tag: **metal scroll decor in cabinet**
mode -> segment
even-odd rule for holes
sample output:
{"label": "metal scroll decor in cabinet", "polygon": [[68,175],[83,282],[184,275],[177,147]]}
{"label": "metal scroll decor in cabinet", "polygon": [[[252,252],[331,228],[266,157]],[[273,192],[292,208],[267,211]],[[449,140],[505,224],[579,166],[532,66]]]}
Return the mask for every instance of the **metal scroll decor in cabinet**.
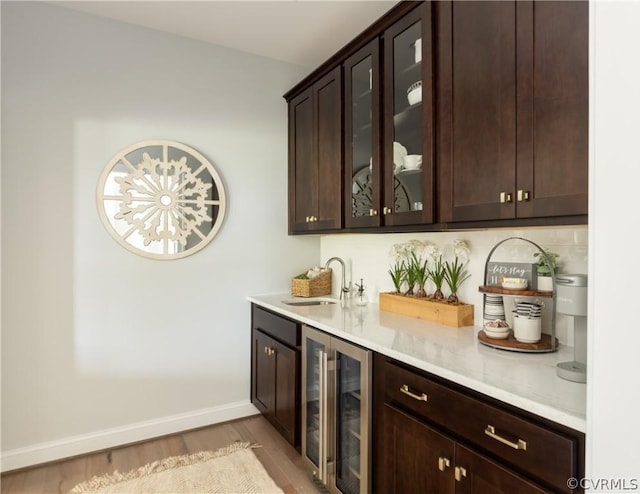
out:
{"label": "metal scroll decor in cabinet", "polygon": [[[489,338],[482,329],[478,334],[478,338],[481,343],[488,346],[505,350],[527,353],[545,353],[557,351],[558,343],[556,336],[556,276],[551,261],[543,249],[535,243],[527,239],[519,237],[510,237],[499,242],[492,248],[487,257],[484,270],[484,279],[485,285],[478,287],[483,294],[483,311],[485,311],[490,297],[513,297],[517,300],[522,299],[550,301],[550,334],[542,333],[542,337],[538,343],[523,343],[516,340],[511,333],[506,339],[499,339]],[[489,263],[496,249],[505,243],[514,240],[523,241],[530,244],[537,249],[540,256],[545,262],[549,268],[552,280],[552,291],[530,290],[513,290],[489,285]],[[545,305],[543,301],[540,305]]]}
{"label": "metal scroll decor in cabinet", "polygon": [[327,487],[331,493],[356,494],[369,492],[369,467],[370,395],[369,391],[371,352],[338,339],[307,326],[302,327],[302,454],[306,464],[316,480]]}

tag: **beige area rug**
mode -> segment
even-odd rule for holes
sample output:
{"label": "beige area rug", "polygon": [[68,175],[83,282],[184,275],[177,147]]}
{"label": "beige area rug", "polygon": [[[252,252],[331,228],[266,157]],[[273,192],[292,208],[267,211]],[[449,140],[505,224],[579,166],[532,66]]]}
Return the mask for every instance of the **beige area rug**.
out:
{"label": "beige area rug", "polygon": [[143,494],[159,493],[174,494],[225,493],[231,494],[254,493],[270,494],[283,492],[270,477],[251,449],[260,445],[241,442],[237,442],[214,452],[206,451],[189,455],[177,456],[154,462],[124,474],[116,472],[97,477],[77,485],[69,492],[74,493],[98,493]]}

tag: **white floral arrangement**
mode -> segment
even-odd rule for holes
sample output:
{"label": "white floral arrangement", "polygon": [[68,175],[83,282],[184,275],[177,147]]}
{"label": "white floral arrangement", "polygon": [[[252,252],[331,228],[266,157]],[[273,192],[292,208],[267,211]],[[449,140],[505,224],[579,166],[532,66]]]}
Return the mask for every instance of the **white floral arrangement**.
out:
{"label": "white floral arrangement", "polygon": [[[404,243],[393,245],[391,251],[393,262],[388,272],[392,279],[397,294],[402,294],[405,287],[404,295],[414,295],[420,298],[428,297],[437,300],[444,300],[445,298],[442,288],[446,282],[450,293],[446,301],[453,304],[459,302],[457,294],[460,287],[470,276],[466,270],[471,250],[467,242],[459,239],[454,240],[449,250],[453,253],[453,260],[443,260],[443,250],[435,244],[429,242],[414,239]],[[427,294],[425,287],[430,279],[435,288],[431,296]],[[418,289],[414,292],[416,285]]]}

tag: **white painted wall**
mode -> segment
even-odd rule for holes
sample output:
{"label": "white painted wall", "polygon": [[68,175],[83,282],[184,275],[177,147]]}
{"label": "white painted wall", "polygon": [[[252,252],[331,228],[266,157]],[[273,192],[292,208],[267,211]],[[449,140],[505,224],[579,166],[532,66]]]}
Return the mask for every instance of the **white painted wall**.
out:
{"label": "white painted wall", "polygon": [[[4,470],[27,464],[253,413],[249,400],[250,313],[247,294],[288,290],[290,277],[319,259],[319,238],[287,236],[286,193],[287,147],[286,104],[281,96],[307,73],[304,68],[80,13],[41,2],[2,2],[2,449]],[[177,261],[157,261],[140,258],[119,246],[102,227],[95,206],[96,184],[103,168],[120,149],[140,140],[165,138],[183,142],[206,155],[222,175],[229,198],[227,220],[213,243],[195,255]]]}
{"label": "white painted wall", "polygon": [[640,360],[638,356],[640,346],[638,284],[640,273],[638,261],[638,185],[640,181],[640,154],[638,148],[640,101],[640,67],[637,62],[640,33],[637,27],[640,16],[640,2],[591,2],[591,106],[590,222],[590,269],[591,275],[590,326],[587,408],[587,471],[593,492],[640,492],[640,429],[638,425]]}

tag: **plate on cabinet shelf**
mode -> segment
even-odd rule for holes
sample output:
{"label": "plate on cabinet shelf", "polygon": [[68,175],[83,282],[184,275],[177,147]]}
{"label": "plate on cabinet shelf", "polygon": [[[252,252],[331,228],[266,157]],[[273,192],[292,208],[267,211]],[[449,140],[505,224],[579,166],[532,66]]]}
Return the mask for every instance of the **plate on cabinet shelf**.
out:
{"label": "plate on cabinet shelf", "polygon": [[420,173],[422,172],[422,169],[421,168],[417,169],[407,169],[403,168],[399,173],[404,176],[407,176]]}
{"label": "plate on cabinet shelf", "polygon": [[399,143],[394,141],[393,145],[394,157],[393,159],[395,167],[394,168],[399,171],[403,169],[404,157],[408,154],[407,150],[404,146]]}

